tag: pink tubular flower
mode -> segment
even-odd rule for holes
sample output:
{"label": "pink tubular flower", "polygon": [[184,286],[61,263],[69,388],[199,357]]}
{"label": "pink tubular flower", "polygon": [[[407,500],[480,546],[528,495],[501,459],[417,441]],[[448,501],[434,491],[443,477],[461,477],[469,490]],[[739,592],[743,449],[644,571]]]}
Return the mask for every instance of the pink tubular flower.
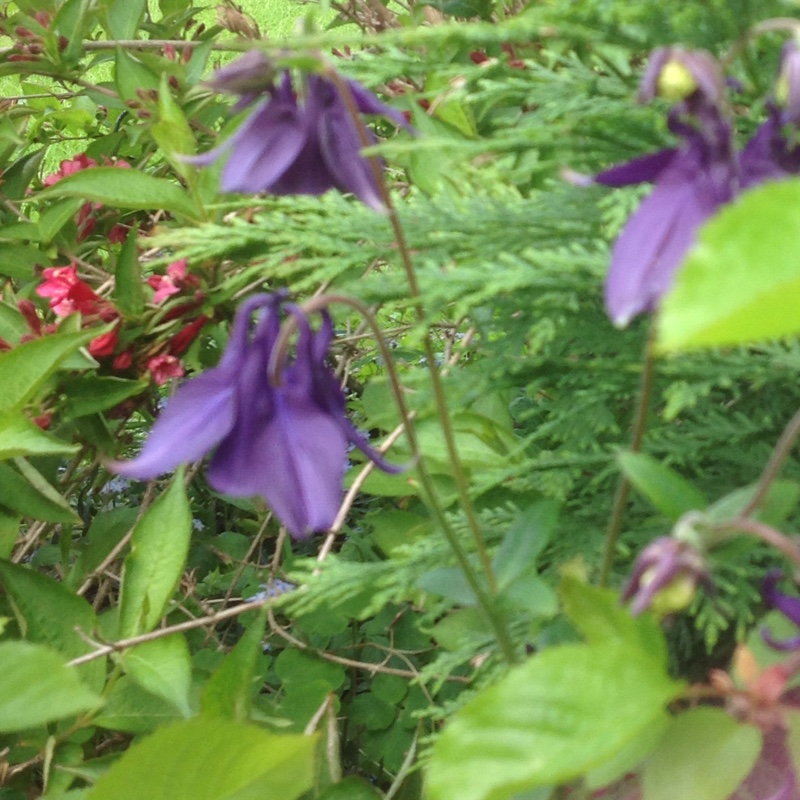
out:
{"label": "pink tubular flower", "polygon": [[155,291],[153,299],[153,303],[158,305],[171,296],[181,291],[185,285],[192,283],[191,277],[187,279],[187,263],[186,259],[182,259],[171,264],[167,267],[166,275],[154,275],[149,277],[147,282]]}
{"label": "pink tubular flower", "polygon": [[107,357],[113,355],[115,349],[118,343],[119,336],[118,327],[97,337],[91,341],[88,347],[89,352],[93,357],[98,358]]}
{"label": "pink tubular flower", "polygon": [[173,355],[178,356],[185,352],[197,336],[202,328],[210,318],[206,315],[202,315],[186,325],[174,335],[170,343],[169,351]]}
{"label": "pink tubular flower", "polygon": [[184,370],[180,362],[175,356],[167,354],[162,354],[149,359],[147,363],[147,368],[151,375],[156,385],[160,386],[170,379],[183,376]]}
{"label": "pink tubular flower", "polygon": [[58,171],[47,176],[43,179],[43,185],[47,187],[52,186],[63,178],[80,171],[88,168],[97,166],[97,162],[83,153],[76,155],[73,159],[62,160]]}
{"label": "pink tubular flower", "polygon": [[36,293],[42,297],[49,298],[49,306],[58,317],[65,317],[75,312],[86,314],[97,313],[102,302],[101,298],[83,281],[77,276],[77,267],[73,264],[67,267],[46,268],[43,272],[44,280],[36,289]]}

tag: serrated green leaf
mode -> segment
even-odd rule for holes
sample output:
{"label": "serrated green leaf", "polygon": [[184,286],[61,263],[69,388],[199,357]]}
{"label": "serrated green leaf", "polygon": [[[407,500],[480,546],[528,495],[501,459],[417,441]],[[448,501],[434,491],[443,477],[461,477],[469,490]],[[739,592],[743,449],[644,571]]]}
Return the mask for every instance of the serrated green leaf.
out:
{"label": "serrated green leaf", "polygon": [[0,415],[0,460],[12,458],[22,455],[64,454],[73,454],[77,452],[79,447],[63,441],[48,433],[40,428],[20,412],[12,412]]}
{"label": "serrated green leaf", "polygon": [[183,483],[183,469],[176,474],[170,487],[147,511],[137,523],[132,535],[131,550],[124,563],[120,604],[120,637],[126,638],[153,630],[160,620],[181,576],[187,558],[191,529],[191,514]]}
{"label": "serrated green leaf", "polygon": [[145,690],[169,702],[186,717],[190,716],[189,693],[191,682],[191,662],[187,643],[184,636],[179,634],[172,635],[141,644],[125,652],[121,659],[125,669]]}
{"label": "serrated green leaf", "polygon": [[617,459],[624,473],[634,487],[646,497],[658,511],[672,521],[676,521],[686,512],[697,509],[704,509],[709,502],[702,492],[673,470],[645,453],[624,451],[618,454]]}
{"label": "serrated green leaf", "polygon": [[522,790],[564,782],[603,764],[626,747],[663,714],[666,705],[682,688],[648,657],[616,640],[590,645],[566,645],[550,648],[509,672],[500,682],[483,691],[452,717],[436,743],[430,765],[428,784],[430,800],[450,800],[457,785],[459,800],[509,800]]}
{"label": "serrated green leaf", "polygon": [[570,575],[565,575],[559,588],[565,613],[589,643],[601,643],[615,640],[622,642],[639,651],[641,657],[651,657],[658,668],[666,664],[667,652],[665,639],[660,627],[650,614],[646,613],[635,617],[621,604],[618,591],[589,585]]}
{"label": "serrated green leaf", "polygon": [[182,187],[170,180],[153,176],[135,169],[128,169],[108,166],[86,169],[67,176],[54,185],[37,195],[38,200],[56,197],[78,197],[121,209],[144,210],[164,210],[193,219],[200,219],[201,213]]}
{"label": "serrated green leaf", "polygon": [[796,312],[800,302],[800,219],[794,212],[800,200],[800,180],[769,181],[745,193],[739,200],[723,208],[699,233],[699,241],[676,276],[674,287],[663,299],[658,320],[658,349],[663,352],[674,352],[701,347],[741,344],[783,337],[800,332],[800,318]]}
{"label": "serrated green leaf", "polygon": [[4,677],[0,683],[0,733],[27,729],[93,709],[100,705],[101,699],[81,682],[75,670],[65,666],[64,660],[59,654],[47,647],[26,642],[11,641],[0,643],[0,674]]}
{"label": "serrated green leaf", "polygon": [[694,800],[724,800],[729,797],[751,770],[758,756],[761,746],[761,732],[753,726],[738,722],[723,710],[712,708],[694,708],[675,717],[659,745],[647,761],[643,773],[643,800],[672,800],[679,797],[690,797]]}
{"label": "serrated green leaf", "polygon": [[248,720],[252,703],[254,674],[257,661],[262,651],[264,631],[267,617],[265,611],[259,614],[210,678],[203,691],[201,705],[203,713],[209,716],[218,716],[243,721]]}
{"label": "serrated green leaf", "polygon": [[0,413],[20,408],[32,397],[39,388],[69,355],[88,342],[97,335],[97,331],[96,332],[62,333],[26,342],[5,353],[0,353]]}
{"label": "serrated green leaf", "polygon": [[89,800],[141,800],[143,786],[147,787],[147,800],[252,800],[259,798],[294,800],[312,787],[317,737],[309,736],[272,734],[255,727],[217,718],[199,717],[162,728],[147,738],[133,745],[96,784],[89,795]]}

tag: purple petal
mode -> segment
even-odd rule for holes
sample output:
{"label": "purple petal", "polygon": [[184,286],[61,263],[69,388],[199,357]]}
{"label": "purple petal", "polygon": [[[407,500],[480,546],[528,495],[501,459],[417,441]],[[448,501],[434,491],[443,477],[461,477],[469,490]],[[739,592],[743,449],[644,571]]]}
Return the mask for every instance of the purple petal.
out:
{"label": "purple petal", "polygon": [[179,388],[157,420],[139,456],[129,462],[112,462],[108,468],[122,475],[141,480],[149,480],[159,475],[172,470],[180,464],[197,460],[217,444],[231,430],[234,420],[233,383],[235,378],[229,370],[217,368],[186,382]]}
{"label": "purple petal", "polygon": [[295,105],[271,100],[256,109],[233,137],[235,141],[232,153],[222,172],[221,187],[226,192],[258,193],[265,191],[285,173],[301,152],[304,142],[304,126],[300,111]]}
{"label": "purple petal", "polygon": [[[316,531],[327,530],[332,524],[342,499],[342,480],[346,465],[346,441],[335,421],[301,394],[281,388],[275,391],[274,414],[254,434],[246,450],[236,451],[223,445],[217,450],[208,473],[209,481],[216,490],[237,495],[261,494],[293,537],[304,539]],[[241,480],[244,465],[247,469],[245,480]]]}
{"label": "purple petal", "polygon": [[228,65],[216,70],[212,78],[205,83],[216,91],[244,95],[264,92],[272,86],[275,72],[273,63],[259,50],[251,50]]}
{"label": "purple petal", "polygon": [[777,585],[782,576],[780,571],[772,570],[764,579],[762,590],[762,595],[767,605],[778,610],[796,625],[800,625],[800,598],[790,596],[783,593],[777,589]]}
{"label": "purple petal", "polygon": [[732,193],[730,167],[721,165],[718,173],[702,164],[701,154],[693,149],[680,152],[661,175],[655,188],[631,217],[614,245],[611,265],[605,287],[606,308],[615,324],[623,327],[637,314],[652,309],[671,285],[676,271],[689,249],[695,242],[697,230]]}
{"label": "purple petal", "polygon": [[[336,181],[336,185],[340,190],[352,193],[368,206],[378,211],[384,211],[385,207],[378,190],[369,160],[361,155],[361,142],[358,132],[342,99],[336,94],[329,94],[321,100],[326,106],[320,114],[317,128],[322,155],[326,165]],[[330,92],[330,88],[324,87],[319,92]]]}
{"label": "purple petal", "polygon": [[677,148],[671,148],[636,158],[603,171],[595,176],[594,182],[611,187],[621,187],[646,182],[653,182],[670,164],[678,152]]}
{"label": "purple petal", "polygon": [[403,113],[382,102],[380,99],[360,83],[354,80],[348,80],[347,84],[353,96],[356,106],[360,112],[365,114],[380,115],[389,118],[398,125],[403,127],[408,131],[413,132],[413,128],[407,121]]}

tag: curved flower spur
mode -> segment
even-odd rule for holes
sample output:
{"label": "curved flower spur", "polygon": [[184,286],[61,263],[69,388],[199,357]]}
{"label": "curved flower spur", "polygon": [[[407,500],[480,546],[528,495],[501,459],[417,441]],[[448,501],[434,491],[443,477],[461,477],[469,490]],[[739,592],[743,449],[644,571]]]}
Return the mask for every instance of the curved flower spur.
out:
{"label": "curved flower spur", "polygon": [[[224,143],[202,155],[185,159],[190,163],[206,167],[230,151],[221,175],[221,189],[226,192],[319,195],[334,188],[354,195],[371,208],[382,212],[384,205],[371,164],[361,153],[363,141],[341,87],[345,87],[351,96],[354,110],[362,114],[381,115],[410,130],[402,113],[386,105],[355,80],[330,80],[319,75],[307,75],[302,88],[302,98],[298,97],[290,72],[284,71],[279,82],[275,83],[272,63],[259,51],[251,51],[215,74],[207,84],[215,90],[239,95],[234,111],[253,105],[253,110],[236,132]],[[366,129],[367,140],[375,142],[373,135]]]}
{"label": "curved flower spur", "polygon": [[[170,400],[154,426],[140,454],[131,461],[108,463],[108,469],[133,479],[149,480],[186,462],[197,460],[215,447],[206,477],[215,490],[239,497],[262,496],[293,537],[302,539],[331,527],[343,497],[342,481],[347,465],[347,452],[350,445],[357,447],[380,468],[390,473],[403,470],[384,461],[346,417],[346,401],[338,380],[325,363],[333,337],[333,323],[327,311],[320,311],[321,326],[313,331],[306,313],[279,294],[258,294],[243,304],[237,313],[229,343],[218,366],[184,383]],[[299,331],[295,355],[279,369],[276,383],[269,380],[270,363],[280,336],[282,311],[294,315]]]}

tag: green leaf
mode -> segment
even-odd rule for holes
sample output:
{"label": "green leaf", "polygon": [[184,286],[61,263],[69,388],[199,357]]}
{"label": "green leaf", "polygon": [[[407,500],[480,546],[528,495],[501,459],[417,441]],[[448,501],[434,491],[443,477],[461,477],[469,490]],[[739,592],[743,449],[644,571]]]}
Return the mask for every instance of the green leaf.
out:
{"label": "green leaf", "polygon": [[548,649],[508,673],[498,683],[483,691],[453,717],[434,746],[428,782],[430,800],[450,800],[457,785],[459,800],[509,800],[522,790],[564,782],[604,763],[628,746],[661,716],[666,705],[682,688],[648,657],[616,640],[596,644],[559,646]]}
{"label": "green leaf", "polygon": [[169,488],[148,510],[137,523],[132,535],[131,550],[124,563],[120,604],[120,637],[126,638],[153,630],[160,620],[181,576],[187,556],[191,531],[191,514],[183,483],[183,470],[179,470]]}
{"label": "green leaf", "polygon": [[591,586],[570,575],[565,575],[559,588],[565,613],[589,643],[602,643],[616,640],[637,649],[642,657],[651,657],[658,669],[666,663],[667,652],[665,639],[660,627],[650,614],[643,614],[636,617],[632,616],[627,608],[621,605],[618,592],[610,589]]}
{"label": "green leaf", "polygon": [[27,729],[93,709],[101,704],[101,699],[82,684],[75,670],[65,666],[63,658],[49,647],[18,641],[0,642],[0,674],[4,677],[0,683],[0,733]]}
{"label": "green leaf", "polygon": [[142,273],[138,255],[138,228],[134,226],[129,232],[118,256],[115,273],[114,301],[123,314],[127,316],[138,317],[143,311],[145,306]]}
{"label": "green leaf", "polygon": [[800,318],[796,312],[800,302],[800,217],[794,212],[800,202],[800,180],[772,181],[747,192],[736,202],[725,207],[700,231],[698,244],[690,253],[684,265],[677,274],[674,287],[663,300],[658,319],[658,349],[663,352],[675,352],[700,347],[741,344],[793,335],[800,332]]}
{"label": "green leaf", "polygon": [[[3,260],[2,267],[4,275],[22,281],[28,281],[34,279],[34,270],[37,264],[48,264],[49,260],[45,254],[35,246],[29,245],[3,243]],[[0,227],[0,238],[2,238],[2,231]]]}
{"label": "green leaf", "polygon": [[[83,598],[72,593],[62,584],[32,569],[0,560],[0,581],[12,605],[20,630],[25,638],[34,643],[48,645],[69,659],[84,655],[92,648],[79,634],[78,629],[86,636],[91,636],[96,626],[96,616],[89,603]],[[100,658],[78,668],[81,676],[93,690],[100,691],[105,683],[105,658]]]}
{"label": "green leaf", "polygon": [[181,156],[194,155],[196,151],[196,145],[194,136],[182,108],[174,100],[169,82],[169,76],[162,72],[159,90],[158,115],[158,121],[151,126],[151,134],[165,157],[173,168],[186,180],[190,180],[196,169],[193,165],[187,163]]}
{"label": "green leaf", "polygon": [[[794,481],[780,479],[773,482],[770,486],[766,497],[753,516],[759,520],[773,526],[781,526],[795,507],[800,497],[800,484]],[[710,506],[707,510],[707,518],[713,522],[722,522],[736,517],[748,504],[757,490],[757,484],[737,489],[721,498]]]}
{"label": "green leaf", "polygon": [[559,513],[559,504],[551,500],[539,500],[521,513],[511,526],[493,559],[493,566],[499,590],[505,589],[533,564],[554,533]]}
{"label": "green leaf", "polygon": [[74,418],[88,415],[112,408],[132,396],[139,394],[149,387],[149,381],[145,379],[136,381],[113,377],[82,376],[75,380],[65,382],[64,386],[65,394],[67,399],[63,409],[69,418]]}
{"label": "green leaf", "polygon": [[141,102],[138,92],[157,89],[159,84],[158,76],[139,60],[122,48],[117,48],[115,59],[115,73],[117,90],[122,100],[126,102],[135,101]]}
{"label": "green leaf", "polygon": [[139,509],[123,507],[118,507],[105,511],[101,511],[93,517],[88,532],[84,538],[85,548],[77,561],[74,573],[70,575],[70,582],[76,584],[97,568],[135,523]]}
{"label": "green leaf", "polygon": [[[0,558],[6,559],[10,557],[12,553],[18,537],[20,533],[20,515],[0,507]],[[2,633],[2,626],[0,623],[0,633]]]}
{"label": "green leaf", "polygon": [[107,12],[107,22],[110,35],[112,39],[130,39],[134,38],[145,12],[147,5],[147,0],[113,0]]}
{"label": "green leaf", "polygon": [[0,503],[22,515],[48,522],[77,523],[81,520],[59,493],[31,466],[21,459],[16,459],[15,463],[24,470],[23,475],[6,463],[0,461]]}
{"label": "green leaf", "polygon": [[643,773],[643,800],[671,800],[682,797],[698,800],[726,800],[745,778],[755,763],[761,749],[761,733],[756,727],[738,722],[722,710],[707,707],[692,709],[675,717],[657,749],[646,762]]}
{"label": "green leaf", "polygon": [[203,713],[209,716],[219,716],[247,722],[252,704],[254,674],[258,659],[262,652],[262,645],[267,616],[263,610],[250,625],[237,643],[210,678],[203,691],[201,705]]}
{"label": "green leaf", "polygon": [[137,734],[149,733],[165,724],[178,721],[181,716],[175,707],[167,703],[161,698],[145,690],[130,677],[123,675],[114,683],[100,714],[93,719],[93,723],[99,727],[111,730]]}
{"label": "green leaf", "polygon": [[270,734],[255,727],[221,719],[199,717],[162,728],[149,737],[133,745],[96,784],[89,795],[89,800],[141,800],[144,786],[148,800],[253,800],[257,799],[294,800],[312,787],[314,775],[316,736]]}
{"label": "green leaf", "polygon": [[77,452],[79,447],[63,441],[44,431],[26,417],[20,412],[12,412],[0,415],[0,460],[12,458],[22,455],[64,454],[73,454]]}
{"label": "green leaf", "polygon": [[57,334],[23,343],[10,351],[0,354],[0,413],[17,409],[24,405],[66,358],[97,335],[97,331]]}
{"label": "green leaf", "polygon": [[127,672],[147,691],[166,700],[187,717],[192,713],[189,703],[189,692],[191,684],[191,662],[187,643],[184,636],[179,634],[172,635],[141,644],[125,652],[121,660]]}
{"label": "green leaf", "polygon": [[78,197],[122,209],[143,210],[163,210],[193,219],[200,219],[201,213],[182,187],[170,180],[156,177],[137,170],[110,166],[93,168],[73,173],[37,195],[40,200],[55,197]]}
{"label": "green leaf", "polygon": [[686,512],[697,509],[705,509],[708,503],[707,499],[702,492],[673,470],[645,453],[629,452],[620,452],[617,459],[623,471],[633,486],[647,498],[658,511],[672,521],[676,521]]}
{"label": "green leaf", "polygon": [[373,787],[360,777],[354,776],[348,776],[337,783],[329,786],[317,797],[317,800],[380,800],[383,796]]}
{"label": "green leaf", "polygon": [[[66,224],[71,221],[82,206],[84,202],[82,198],[73,196],[49,206],[40,214],[37,225],[38,235],[37,240],[45,244],[50,243]],[[43,193],[39,193],[36,197],[41,197]]]}
{"label": "green leaf", "polygon": [[423,590],[463,605],[474,606],[477,602],[473,591],[462,571],[455,567],[439,567],[422,574],[417,581],[417,587]]}

